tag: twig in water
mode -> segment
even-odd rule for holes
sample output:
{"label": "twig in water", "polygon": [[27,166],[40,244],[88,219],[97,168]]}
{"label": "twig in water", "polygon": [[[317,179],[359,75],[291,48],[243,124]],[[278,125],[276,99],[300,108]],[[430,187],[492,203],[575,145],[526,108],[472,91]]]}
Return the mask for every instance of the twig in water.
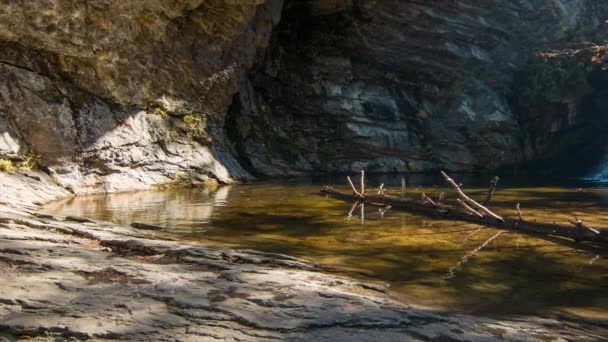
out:
{"label": "twig in water", "polygon": [[383,195],[384,195],[384,183],[383,183],[379,186],[378,190],[378,194]]}
{"label": "twig in water", "polygon": [[487,196],[483,202],[484,205],[487,205],[492,199],[495,193],[498,182],[501,179],[497,176],[495,176],[490,182],[490,187],[488,190]]}
{"label": "twig in water", "polygon": [[520,203],[517,203],[516,206],[516,208],[518,215],[520,221],[523,221],[523,217],[522,213],[520,209]]}
{"label": "twig in water", "polygon": [[365,171],[363,170],[361,170],[361,175],[360,179],[361,185],[361,192],[360,190],[361,195],[364,195],[365,193]]}

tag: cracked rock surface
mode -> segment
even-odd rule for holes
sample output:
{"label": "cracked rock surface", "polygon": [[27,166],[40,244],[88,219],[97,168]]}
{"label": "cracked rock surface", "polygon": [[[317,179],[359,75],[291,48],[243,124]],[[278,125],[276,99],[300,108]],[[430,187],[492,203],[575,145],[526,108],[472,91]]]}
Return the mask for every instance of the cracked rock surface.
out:
{"label": "cracked rock surface", "polygon": [[38,180],[29,176],[0,174],[1,193],[0,216],[0,271],[2,275],[0,290],[0,340],[28,339],[39,340],[81,340],[254,341],[288,340],[293,341],[482,341],[502,340],[519,341],[599,341],[608,334],[608,327],[596,322],[572,322],[566,319],[527,317],[500,319],[462,315],[449,315],[395,301],[387,295],[385,285],[365,283],[350,278],[324,273],[320,266],[289,256],[218,247],[207,247],[151,238],[148,232],[104,222],[69,219],[39,214],[34,203],[66,195],[41,174]]}

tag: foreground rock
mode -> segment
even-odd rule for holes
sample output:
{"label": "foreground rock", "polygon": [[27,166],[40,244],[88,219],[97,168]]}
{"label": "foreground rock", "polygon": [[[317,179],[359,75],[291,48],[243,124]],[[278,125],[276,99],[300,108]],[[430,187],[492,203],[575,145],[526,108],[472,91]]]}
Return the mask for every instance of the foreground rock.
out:
{"label": "foreground rock", "polygon": [[459,315],[447,315],[397,302],[388,297],[385,285],[360,282],[349,278],[327,274],[317,265],[287,256],[246,250],[238,251],[227,248],[206,247],[150,238],[146,231],[99,222],[80,222],[36,213],[33,200],[46,200],[65,195],[45,177],[7,176],[1,173],[2,195],[0,209],[0,270],[3,275],[0,298],[0,336],[8,338],[108,340],[241,340],[348,341],[357,340],[378,341],[455,340],[459,341],[518,340],[555,340],[598,341],[608,333],[608,327],[592,322],[576,324],[563,320],[524,317],[506,320]]}

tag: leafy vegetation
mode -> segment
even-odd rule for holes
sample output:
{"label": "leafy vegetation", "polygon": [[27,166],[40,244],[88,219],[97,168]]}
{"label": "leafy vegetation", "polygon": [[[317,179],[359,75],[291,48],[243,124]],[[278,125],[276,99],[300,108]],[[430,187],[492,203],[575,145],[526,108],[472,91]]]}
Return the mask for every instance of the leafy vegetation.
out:
{"label": "leafy vegetation", "polygon": [[159,107],[157,107],[156,109],[155,107],[154,114],[155,114],[159,115],[163,117],[167,117],[168,116],[168,112]]}
{"label": "leafy vegetation", "polygon": [[19,169],[25,171],[29,171],[39,166],[40,161],[40,157],[37,155],[32,153],[28,153],[25,157],[19,164]]}
{"label": "leafy vegetation", "polygon": [[12,160],[4,159],[0,159],[0,172],[12,173],[15,172],[16,168]]}
{"label": "leafy vegetation", "polygon": [[40,163],[40,157],[33,153],[28,153],[21,161],[16,163],[12,160],[8,159],[0,159],[0,172],[12,173],[18,170],[23,171],[30,171],[38,167]]}
{"label": "leafy vegetation", "polygon": [[183,116],[183,121],[186,125],[189,137],[193,139],[206,137],[205,133],[205,129],[207,125],[207,119],[206,115],[198,113],[191,113]]}

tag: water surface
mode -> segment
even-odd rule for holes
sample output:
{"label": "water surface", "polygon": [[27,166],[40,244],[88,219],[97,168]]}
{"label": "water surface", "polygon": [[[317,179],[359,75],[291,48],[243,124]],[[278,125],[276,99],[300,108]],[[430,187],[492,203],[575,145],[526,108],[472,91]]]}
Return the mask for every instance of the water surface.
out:
{"label": "water surface", "polygon": [[[125,224],[138,221],[167,227],[157,235],[210,245],[222,245],[288,254],[320,263],[331,270],[362,278],[385,281],[391,285],[391,294],[402,300],[449,311],[494,314],[539,314],[557,311],[608,320],[608,254],[591,246],[581,249],[574,244],[456,221],[435,219],[394,210],[381,213],[378,207],[365,206],[363,219],[359,206],[348,216],[353,204],[319,195],[320,181],[307,181],[230,186],[204,189],[178,189],[82,197],[51,203],[45,210],[53,214],[85,216]],[[558,188],[549,181],[531,186],[525,182],[501,182],[491,207],[505,215],[515,215],[515,203],[520,202],[526,219],[564,223],[575,214],[591,226],[608,227],[608,190],[596,184],[585,184],[562,182]],[[434,186],[441,183],[438,178],[409,178],[408,196],[419,196],[422,191],[434,198],[442,191],[446,191],[448,200],[455,195],[447,189]],[[472,186],[486,184],[487,179],[465,179],[464,188],[476,198],[483,199],[486,189]],[[371,178],[368,185],[386,183],[391,193],[399,193],[400,176]],[[345,183],[341,178],[324,182]]]}

